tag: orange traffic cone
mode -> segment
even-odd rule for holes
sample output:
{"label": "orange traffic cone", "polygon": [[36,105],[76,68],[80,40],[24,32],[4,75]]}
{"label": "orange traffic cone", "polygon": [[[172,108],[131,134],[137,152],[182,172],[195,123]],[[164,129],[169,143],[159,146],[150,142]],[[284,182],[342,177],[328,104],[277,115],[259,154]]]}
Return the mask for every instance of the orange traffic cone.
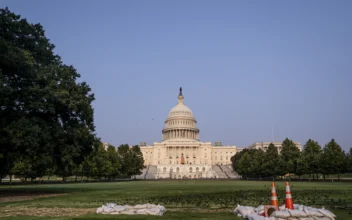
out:
{"label": "orange traffic cone", "polygon": [[289,209],[293,210],[294,208],[292,197],[289,184],[288,183],[287,181],[286,184],[286,203],[285,207],[288,209]]}
{"label": "orange traffic cone", "polygon": [[275,184],[276,183],[272,182],[272,192],[271,201],[271,205],[276,206],[277,206],[278,210],[279,208],[279,204],[276,192]]}

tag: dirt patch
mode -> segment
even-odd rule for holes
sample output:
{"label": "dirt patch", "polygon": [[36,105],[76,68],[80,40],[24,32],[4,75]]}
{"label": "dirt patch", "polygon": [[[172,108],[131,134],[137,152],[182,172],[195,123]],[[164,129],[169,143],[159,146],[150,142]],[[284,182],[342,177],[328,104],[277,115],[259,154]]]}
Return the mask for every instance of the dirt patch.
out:
{"label": "dirt patch", "polygon": [[65,194],[61,193],[63,194],[38,194],[24,195],[20,195],[6,196],[0,197],[0,203],[6,202],[21,201],[27,200],[31,200],[39,198],[44,198],[56,196],[67,195],[69,194]]}
{"label": "dirt patch", "polygon": [[[95,213],[97,208],[40,208],[20,206],[14,206],[12,207],[0,207],[0,217],[19,216],[50,216],[54,217],[67,216],[80,216]],[[233,209],[225,209],[221,208],[217,209],[209,209],[189,208],[167,208],[167,211],[188,212],[202,213],[231,212]]]}
{"label": "dirt patch", "polygon": [[90,213],[94,213],[96,210],[96,208],[37,208],[21,207],[15,206],[17,207],[0,207],[0,217],[17,216],[51,216],[55,217],[60,216],[76,216],[85,215]]}

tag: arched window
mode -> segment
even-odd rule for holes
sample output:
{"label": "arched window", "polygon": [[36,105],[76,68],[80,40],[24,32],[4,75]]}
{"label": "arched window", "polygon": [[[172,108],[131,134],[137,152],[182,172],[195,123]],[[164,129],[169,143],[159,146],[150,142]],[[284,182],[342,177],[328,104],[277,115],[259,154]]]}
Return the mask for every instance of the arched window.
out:
{"label": "arched window", "polygon": [[204,168],[203,166],[202,171],[205,172],[205,167]]}
{"label": "arched window", "polygon": [[170,172],[173,172],[173,168],[170,168]]}
{"label": "arched window", "polygon": [[179,172],[179,167],[177,167],[176,170],[176,172]]}
{"label": "arched window", "polygon": [[166,167],[164,167],[163,170],[163,172],[166,172]]}
{"label": "arched window", "polygon": [[192,167],[190,167],[189,170],[190,173],[192,173]]}
{"label": "arched window", "polygon": [[197,166],[196,168],[196,172],[199,172],[199,168]]}

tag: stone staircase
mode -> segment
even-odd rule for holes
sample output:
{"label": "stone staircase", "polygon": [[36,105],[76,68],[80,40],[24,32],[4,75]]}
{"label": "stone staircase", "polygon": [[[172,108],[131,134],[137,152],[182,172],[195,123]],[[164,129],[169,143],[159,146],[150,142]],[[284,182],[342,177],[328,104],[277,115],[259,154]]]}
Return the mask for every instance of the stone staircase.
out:
{"label": "stone staircase", "polygon": [[227,173],[224,173],[221,169],[219,165],[213,165],[212,168],[215,173],[217,175],[217,179],[218,178],[222,179],[229,178],[226,174]]}
{"label": "stone staircase", "polygon": [[157,166],[155,165],[150,165],[150,167],[149,165],[145,175],[144,179],[155,179],[155,177],[157,173]]}
{"label": "stone staircase", "polygon": [[237,172],[233,171],[231,165],[220,165],[221,170],[229,177],[227,178],[239,178],[239,174],[238,176]]}
{"label": "stone staircase", "polygon": [[149,166],[145,166],[147,167],[142,170],[142,174],[136,176],[135,179],[145,179],[145,177],[149,169]]}

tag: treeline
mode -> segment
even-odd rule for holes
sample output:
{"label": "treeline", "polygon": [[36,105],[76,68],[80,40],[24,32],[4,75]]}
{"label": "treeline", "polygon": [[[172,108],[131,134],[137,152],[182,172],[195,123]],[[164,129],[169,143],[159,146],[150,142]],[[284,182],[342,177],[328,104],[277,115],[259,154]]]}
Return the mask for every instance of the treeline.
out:
{"label": "treeline", "polygon": [[299,150],[292,140],[287,138],[283,141],[281,150],[279,153],[277,148],[271,143],[265,152],[261,149],[246,149],[235,155],[231,158],[233,169],[244,178],[259,178],[270,177],[275,178],[289,174],[289,177],[294,174],[300,178],[303,175],[308,175],[308,179],[318,179],[320,174],[325,179],[327,175],[337,174],[339,179],[341,173],[352,172],[352,148],[350,148],[349,152],[344,152],[334,139],[333,139],[322,148],[316,141],[309,139],[304,146],[303,151]]}
{"label": "treeline", "polygon": [[120,175],[127,176],[136,174],[141,165],[129,167],[128,163],[137,164],[142,162],[133,160],[140,157],[137,146],[128,151],[125,145],[114,154],[111,149],[106,152],[102,151],[102,145],[95,132],[92,103],[95,98],[86,82],[78,82],[80,75],[73,66],[65,65],[59,56],[54,54],[54,45],[46,38],[44,28],[39,24],[31,24],[6,8],[1,8],[0,13],[0,182],[4,176],[15,174],[28,178],[56,175],[62,177],[64,181],[69,176],[79,173],[96,178],[105,177],[111,178]]}
{"label": "treeline", "polygon": [[[84,158],[83,162],[77,166],[72,164],[71,172],[69,172],[69,176],[74,176],[76,181],[80,181],[92,179],[99,180],[103,179],[108,180],[112,180],[118,178],[129,178],[142,173],[141,171],[144,167],[144,162],[142,153],[138,144],[130,148],[128,144],[121,145],[117,148],[111,145],[110,144],[106,150],[101,142],[98,146],[94,147],[90,154]],[[44,181],[43,176],[46,176],[48,181],[52,175],[61,177],[56,168],[56,166],[52,167],[46,167],[43,172],[38,172],[39,170],[32,166],[31,161],[21,160],[17,160],[9,173],[12,179],[12,175],[25,181],[31,180],[38,178],[42,181]],[[63,177],[63,181],[66,181],[66,177]]]}

